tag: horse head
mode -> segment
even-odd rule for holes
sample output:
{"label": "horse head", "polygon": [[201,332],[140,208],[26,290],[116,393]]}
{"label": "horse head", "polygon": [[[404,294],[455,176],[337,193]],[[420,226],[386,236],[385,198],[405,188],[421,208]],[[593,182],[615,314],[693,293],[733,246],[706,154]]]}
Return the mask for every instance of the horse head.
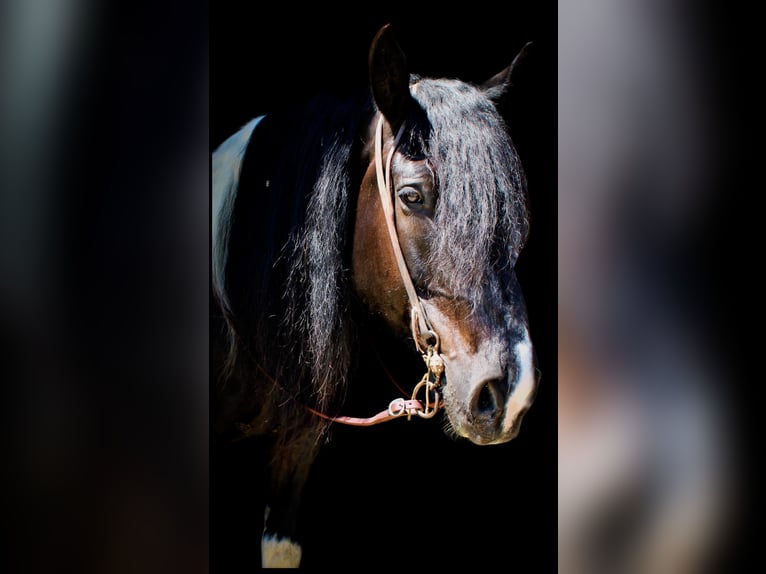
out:
{"label": "horse head", "polygon": [[[445,367],[439,390],[451,430],[477,444],[499,444],[515,438],[523,416],[532,403],[537,385],[536,369],[523,296],[513,268],[529,233],[525,180],[521,164],[497,105],[508,89],[521,53],[510,66],[480,86],[452,79],[429,79],[410,75],[404,54],[387,25],[376,35],[369,52],[370,85],[377,112],[367,134],[363,162],[366,167],[357,202],[351,270],[353,287],[369,311],[380,317],[399,337],[412,337],[418,349],[435,348]],[[390,225],[386,223],[385,205],[390,199]]]}

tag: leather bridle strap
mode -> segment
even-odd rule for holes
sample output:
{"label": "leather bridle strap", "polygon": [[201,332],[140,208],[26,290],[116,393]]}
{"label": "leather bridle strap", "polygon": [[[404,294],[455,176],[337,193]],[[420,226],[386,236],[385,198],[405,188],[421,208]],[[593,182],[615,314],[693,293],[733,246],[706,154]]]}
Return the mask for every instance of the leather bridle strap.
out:
{"label": "leather bridle strap", "polygon": [[[305,407],[312,413],[329,421],[355,426],[370,426],[405,416],[409,419],[415,415],[424,418],[432,418],[440,407],[439,394],[436,390],[444,367],[443,362],[439,355],[439,338],[431,326],[421,300],[418,296],[402,252],[398,237],[395,221],[391,175],[391,164],[395,151],[404,131],[404,122],[399,128],[384,162],[383,157],[383,138],[382,131],[384,119],[381,113],[377,124],[374,143],[377,183],[387,228],[396,262],[410,303],[412,332],[416,347],[423,355],[428,368],[427,373],[416,386],[410,399],[393,399],[387,409],[371,417],[363,418],[344,416],[330,416],[309,407]],[[421,388],[425,394],[425,408],[421,401],[416,398]],[[425,338],[426,350],[422,348],[420,341],[421,336]],[[435,400],[431,402],[429,393],[435,393]]]}
{"label": "leather bridle strap", "polygon": [[306,408],[312,413],[322,418],[334,422],[354,426],[362,426],[364,427],[376,425],[403,416],[409,417],[423,411],[422,403],[418,400],[414,399],[396,399],[390,403],[389,408],[371,417],[363,418],[339,415],[340,416],[330,416],[309,407]]}
{"label": "leather bridle strap", "polygon": [[382,130],[385,119],[381,113],[377,124],[375,136],[375,159],[377,178],[377,184],[389,236],[398,268],[410,303],[411,313],[411,325],[416,346],[419,351],[424,352],[420,344],[420,335],[431,335],[434,339],[436,337],[421,301],[418,296],[401,249],[396,228],[391,177],[391,165],[393,156],[404,130],[405,125],[403,121],[396,135],[384,163],[382,153],[383,141]]}

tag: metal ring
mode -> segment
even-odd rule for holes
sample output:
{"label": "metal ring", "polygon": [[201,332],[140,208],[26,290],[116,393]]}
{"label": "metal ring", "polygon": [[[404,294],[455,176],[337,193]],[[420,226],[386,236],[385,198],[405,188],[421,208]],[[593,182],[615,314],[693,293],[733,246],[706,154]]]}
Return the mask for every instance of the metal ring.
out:
{"label": "metal ring", "polygon": [[[403,398],[396,398],[391,401],[388,408],[388,412],[390,416],[396,417],[401,416],[405,412],[406,408],[406,404]],[[398,410],[394,410],[395,406],[398,407]]]}
{"label": "metal ring", "polygon": [[[424,378],[417,384],[413,390],[412,397],[413,400],[416,400],[419,390],[423,385],[427,385],[426,393],[434,388],[434,383]],[[427,395],[426,398],[427,401]]]}
{"label": "metal ring", "polygon": [[421,335],[425,343],[427,348],[438,349],[439,343],[439,338],[435,331],[431,330],[421,333]]}
{"label": "metal ring", "polygon": [[[439,394],[435,391],[436,385],[431,381],[423,378],[415,387],[411,399],[416,400],[420,388],[425,385],[426,386],[425,395],[425,409],[416,411],[421,418],[430,418],[434,416],[439,407]],[[428,393],[432,391],[434,392],[435,400],[431,409],[428,408],[430,404],[428,394]]]}
{"label": "metal ring", "polygon": [[435,415],[439,408],[440,403],[439,401],[440,397],[438,392],[434,391],[435,398],[432,409],[429,411],[424,410],[417,413],[421,418],[427,419],[431,418]]}

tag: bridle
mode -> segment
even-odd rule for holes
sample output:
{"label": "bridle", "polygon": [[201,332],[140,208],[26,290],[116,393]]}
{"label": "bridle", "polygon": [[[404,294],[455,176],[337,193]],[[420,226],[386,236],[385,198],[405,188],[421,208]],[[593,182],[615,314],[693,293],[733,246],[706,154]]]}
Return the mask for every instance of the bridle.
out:
{"label": "bridle", "polygon": [[420,335],[431,340],[432,344],[437,347],[439,343],[438,337],[432,328],[422,303],[417,293],[403,255],[399,241],[396,227],[393,200],[393,192],[391,178],[391,166],[393,157],[404,130],[405,125],[403,121],[396,135],[385,161],[385,169],[383,164],[382,151],[382,130],[384,118],[381,114],[377,124],[375,135],[375,158],[377,181],[380,198],[385,217],[388,232],[398,269],[409,300],[411,312],[411,327],[416,347],[420,352],[424,352],[420,343]]}
{"label": "bridle", "polygon": [[[421,353],[427,367],[427,372],[414,388],[410,399],[397,398],[390,403],[387,409],[372,417],[362,418],[343,416],[332,417],[310,408],[311,412],[323,418],[339,423],[356,426],[369,426],[397,418],[406,414],[409,420],[413,414],[423,418],[432,418],[441,406],[438,390],[444,370],[444,363],[439,353],[440,339],[429,321],[422,302],[416,290],[403,255],[396,228],[391,177],[391,169],[392,159],[404,131],[405,122],[400,125],[384,163],[383,156],[383,132],[384,116],[380,114],[377,124],[374,139],[375,163],[378,189],[388,232],[397,266],[409,301],[411,312],[411,329],[417,350]],[[418,400],[417,395],[424,392],[424,402]],[[429,396],[434,393],[434,400]]]}

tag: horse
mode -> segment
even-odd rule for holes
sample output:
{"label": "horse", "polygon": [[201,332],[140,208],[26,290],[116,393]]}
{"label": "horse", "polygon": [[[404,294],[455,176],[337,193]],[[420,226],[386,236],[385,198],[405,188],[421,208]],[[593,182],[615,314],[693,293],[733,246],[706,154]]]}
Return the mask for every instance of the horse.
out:
{"label": "horse", "polygon": [[[530,45],[525,46],[508,67],[478,85],[451,78],[421,77],[411,72],[390,23],[375,34],[368,51],[369,90],[357,96],[318,95],[298,106],[254,118],[216,148],[212,155],[211,280],[211,445],[246,440],[263,446],[267,490],[262,498],[261,565],[299,567],[301,560],[299,509],[312,466],[338,423],[367,426],[394,419],[427,419],[441,415],[447,433],[479,445],[502,444],[517,436],[524,415],[535,399],[539,374],[530,335],[524,298],[513,268],[529,235],[530,221],[525,173],[499,108]],[[395,363],[405,365],[409,376],[420,381],[371,417],[350,417],[345,409],[373,391],[370,372]]]}

